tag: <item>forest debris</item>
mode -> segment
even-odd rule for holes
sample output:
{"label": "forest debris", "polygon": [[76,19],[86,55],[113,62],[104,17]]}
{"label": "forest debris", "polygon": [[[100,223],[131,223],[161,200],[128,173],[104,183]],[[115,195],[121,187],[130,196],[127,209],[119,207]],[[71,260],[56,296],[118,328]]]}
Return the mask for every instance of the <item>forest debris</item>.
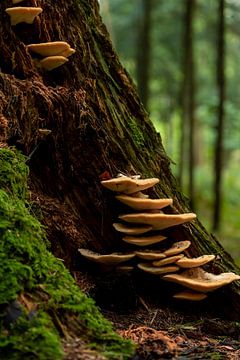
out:
{"label": "forest debris", "polygon": [[196,258],[192,258],[182,257],[178,262],[177,260],[177,265],[183,268],[190,268],[202,266],[215,259],[215,255],[203,255],[201,256]]}
{"label": "forest debris", "polygon": [[135,257],[135,253],[125,254],[114,253],[106,255],[102,255],[98,253],[96,253],[90,250],[86,249],[78,249],[78,250],[82,256],[86,257],[89,260],[100,264],[109,265],[115,265],[129,260]]}
{"label": "forest debris", "polygon": [[132,214],[120,215],[119,218],[129,223],[145,224],[153,226],[153,230],[160,230],[181,224],[188,222],[196,218],[196,214],[192,213],[180,214],[163,214],[159,213],[155,214],[149,213],[134,213]]}
{"label": "forest debris", "polygon": [[136,266],[138,266],[138,268],[144,271],[155,275],[159,275],[168,273],[175,272],[179,270],[179,267],[177,266],[169,266],[155,267],[148,263],[140,263]]}
{"label": "forest debris", "polygon": [[173,294],[173,298],[179,299],[181,300],[198,301],[202,300],[207,298],[207,295],[203,293],[200,293],[186,290],[178,293],[174,295]]}
{"label": "forest debris", "polygon": [[188,248],[191,244],[191,242],[187,240],[184,241],[176,242],[168,249],[164,251],[164,254],[167,256],[171,256],[176,255],[182,252]]}
{"label": "forest debris", "polygon": [[68,59],[62,56],[50,56],[45,58],[41,60],[40,59],[40,64],[42,68],[43,68],[47,71],[51,71],[52,70],[63,65],[64,64],[69,61]]}
{"label": "forest debris", "polygon": [[108,189],[117,192],[121,192],[127,194],[132,194],[149,188],[153,186],[159,182],[159,179],[157,178],[141,179],[137,179],[125,176],[120,176],[122,177],[113,178],[109,180],[107,180],[101,181],[101,184]]}
{"label": "forest debris", "polygon": [[178,355],[178,346],[165,332],[158,330],[153,329],[146,326],[142,326],[135,328],[130,328],[127,330],[119,330],[118,332],[123,338],[130,339],[138,345],[137,351],[139,355],[142,359],[148,358],[149,359],[172,358]]}
{"label": "forest debris", "polygon": [[18,24],[23,22],[28,24],[32,24],[33,23],[35,18],[43,11],[42,8],[38,7],[11,7],[13,8],[8,8],[5,10],[6,12],[10,17],[11,21],[11,25],[14,26]]}
{"label": "forest debris", "polygon": [[196,291],[204,292],[208,292],[213,291],[236,280],[240,280],[240,276],[232,272],[224,273],[217,275],[212,274],[205,271],[201,268],[194,268],[185,271],[180,274],[171,274],[163,276],[163,280],[174,282]]}
{"label": "forest debris", "polygon": [[60,54],[69,49],[70,49],[70,45],[66,42],[62,41],[57,41],[53,42],[49,42],[36,44],[31,44],[27,45],[27,48],[31,51],[45,57],[53,56],[57,56],[57,55],[61,56]]}
{"label": "forest debris", "polygon": [[157,235],[153,236],[136,237],[132,236],[124,236],[122,240],[130,244],[140,246],[146,246],[158,243],[166,239],[166,237],[161,235]]}
{"label": "forest debris", "polygon": [[[113,227],[114,227],[116,231],[131,235],[137,235],[145,233],[151,230],[152,228],[151,226],[147,225],[144,226],[144,225],[133,226],[127,225],[120,223],[113,223]],[[126,241],[125,239],[124,241]]]}
{"label": "forest debris", "polygon": [[173,201],[172,199],[156,199],[142,198],[124,195],[119,195],[115,197],[117,198],[116,199],[128,206],[136,210],[161,209],[164,207],[171,205]]}

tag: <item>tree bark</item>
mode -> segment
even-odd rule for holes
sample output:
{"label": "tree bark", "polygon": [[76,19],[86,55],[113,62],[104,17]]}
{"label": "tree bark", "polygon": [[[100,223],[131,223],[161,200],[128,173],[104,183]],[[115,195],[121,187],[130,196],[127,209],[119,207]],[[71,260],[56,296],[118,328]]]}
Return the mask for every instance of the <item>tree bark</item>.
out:
{"label": "tree bark", "polygon": [[[174,178],[170,170],[170,162],[163,149],[160,136],[155,130],[140,102],[133,84],[127,73],[122,67],[112,47],[106,30],[99,17],[97,1],[75,0],[53,2],[48,0],[41,2],[43,13],[33,25],[20,24],[12,28],[2,5],[0,9],[0,43],[2,56],[0,58],[0,110],[7,122],[7,132],[1,122],[2,137],[0,142],[16,146],[27,155],[31,173],[30,187],[33,200],[40,206],[54,254],[63,260],[68,268],[73,271],[80,267],[85,272],[87,268],[76,250],[80,247],[85,247],[102,252],[129,250],[128,246],[122,245],[121,238],[112,228],[112,224],[123,209],[116,201],[113,195],[102,188],[100,181],[102,174],[107,172],[114,176],[119,172],[130,174],[139,174],[143,177],[158,177],[160,181],[159,185],[149,192],[152,196],[174,198],[174,205],[165,210],[169,213],[181,213],[189,211],[187,201],[178,189]],[[189,254],[196,256],[206,253],[216,254],[219,258],[210,267],[212,272],[227,271],[238,271],[231,258],[213,236],[208,233],[198,221],[162,232],[169,237],[169,243],[188,238],[192,243]],[[76,51],[67,64],[50,72],[45,72],[36,68],[25,44],[59,40],[67,41]],[[239,314],[239,283],[235,284],[217,293],[219,301],[214,306],[219,313],[236,319]],[[38,131],[43,128],[52,130],[44,139]],[[208,308],[216,298],[214,294],[209,301]],[[166,285],[162,283],[163,290]]]}
{"label": "tree bark", "polygon": [[149,93],[149,88],[151,57],[151,16],[153,4],[153,0],[142,0],[141,3],[142,8],[141,17],[139,23],[139,28],[137,52],[137,80],[139,95],[142,102],[145,108],[148,109]]}
{"label": "tree bark", "polygon": [[215,160],[214,165],[214,195],[215,197],[214,202],[213,225],[213,230],[219,230],[221,218],[222,194],[223,161],[224,146],[223,142],[224,138],[224,113],[225,91],[225,27],[225,23],[224,12],[225,4],[224,0],[219,0],[219,17],[218,32],[217,55],[217,84],[219,97],[218,114],[218,118],[216,128]]}

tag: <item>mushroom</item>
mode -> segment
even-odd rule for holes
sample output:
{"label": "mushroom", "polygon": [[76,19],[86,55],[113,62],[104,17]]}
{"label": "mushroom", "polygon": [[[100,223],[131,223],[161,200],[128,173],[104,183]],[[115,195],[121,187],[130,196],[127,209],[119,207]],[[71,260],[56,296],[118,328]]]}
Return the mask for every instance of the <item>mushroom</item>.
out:
{"label": "mushroom", "polygon": [[203,300],[207,298],[207,295],[203,293],[200,293],[192,291],[187,290],[178,293],[174,295],[173,294],[173,298],[179,299],[181,300],[198,301]]}
{"label": "mushroom", "polygon": [[177,266],[173,266],[159,267],[155,267],[148,263],[140,263],[136,266],[138,266],[138,268],[148,273],[155,274],[153,275],[158,275],[168,273],[175,272],[179,270],[179,267]]}
{"label": "mushroom", "polygon": [[[135,227],[127,225],[120,223],[113,223],[113,227],[114,227],[116,231],[131,235],[137,235],[145,233],[153,229],[151,228],[153,227],[146,225],[145,226],[143,225],[135,226]],[[124,241],[126,241],[125,239]]]}
{"label": "mushroom", "polygon": [[191,242],[187,240],[186,241],[182,241],[174,243],[171,248],[168,249],[164,251],[164,254],[167,256],[172,256],[180,253],[187,249],[191,244]]}
{"label": "mushroom", "polygon": [[12,3],[15,4],[25,1],[23,0],[12,0]]}
{"label": "mushroom", "polygon": [[101,181],[101,184],[108,189],[117,192],[122,192],[126,194],[132,194],[149,188],[153,186],[159,182],[159,179],[155,178],[143,179],[135,179],[130,177],[124,176],[120,177],[119,177],[108,180]]}
{"label": "mushroom", "polygon": [[72,55],[76,52],[76,50],[71,48],[69,48],[65,50],[61,53],[59,55],[67,58],[68,57]]}
{"label": "mushroom", "polygon": [[41,60],[40,59],[40,63],[41,67],[47,71],[50,71],[56,68],[61,66],[70,60],[62,56],[50,56],[45,58]]}
{"label": "mushroom", "polygon": [[146,246],[150,245],[155,244],[162,241],[166,239],[166,237],[161,235],[157,235],[153,236],[138,237],[130,236],[124,236],[122,240],[128,243],[139,246]]}
{"label": "mushroom", "polygon": [[138,198],[145,199],[149,198],[149,195],[145,194],[140,191],[138,192],[137,192],[133,194],[130,195],[133,197]]}
{"label": "mushroom", "polygon": [[123,265],[121,266],[122,265],[116,267],[116,271],[123,273],[128,273],[134,270],[134,267],[132,266]]}
{"label": "mushroom", "polygon": [[135,257],[135,253],[127,254],[111,253],[113,254],[103,255],[99,254],[87,249],[84,249],[80,248],[78,250],[82,256],[86,257],[89,260],[100,264],[109,265],[116,265],[120,263],[125,262]]}
{"label": "mushroom", "polygon": [[166,258],[162,260],[157,261],[153,261],[152,265],[157,267],[167,265],[172,263],[176,263],[177,267],[178,266],[177,261],[183,257],[184,256],[183,254],[179,254],[174,256],[168,257],[167,258],[165,254],[164,254]]}
{"label": "mushroom", "polygon": [[147,260],[151,260],[162,259],[166,258],[166,255],[159,251],[155,250],[145,250],[141,251],[135,251],[135,253],[137,256],[138,257]]}
{"label": "mushroom", "polygon": [[141,198],[124,195],[119,195],[115,197],[117,198],[116,199],[132,208],[136,210],[142,210],[151,209],[149,210],[156,209],[160,209],[167,206],[172,204],[173,200],[171,199],[155,199]]}
{"label": "mushroom", "polygon": [[201,268],[195,268],[184,271],[182,274],[172,274],[163,276],[164,280],[177,283],[193,290],[201,292],[208,292],[213,291],[236,280],[240,280],[240,276],[234,273],[230,272],[226,273],[222,273],[218,275],[215,275],[211,273],[206,272]]}
{"label": "mushroom", "polygon": [[196,218],[196,214],[192,213],[180,214],[170,214],[172,215],[167,214],[157,213],[158,214],[146,213],[132,213],[134,214],[120,215],[119,217],[120,219],[130,223],[134,223],[151,225],[154,231],[155,230],[159,230],[174,226],[188,222]]}
{"label": "mushroom", "polygon": [[183,257],[179,260],[177,261],[177,265],[183,268],[192,268],[201,266],[206,264],[211,261],[215,259],[215,255],[205,255],[195,258],[191,258]]}
{"label": "mushroom", "polygon": [[31,44],[27,45],[27,48],[31,51],[45,57],[61,55],[63,52],[71,49],[69,44],[67,42],[61,41],[57,41],[55,42],[51,42],[35,44]]}
{"label": "mushroom", "polygon": [[13,25],[13,26],[23,22],[26,23],[31,24],[33,23],[35,18],[43,11],[42,8],[38,7],[14,7],[12,8],[8,8],[5,10],[6,12],[10,17],[11,21],[11,25]]}

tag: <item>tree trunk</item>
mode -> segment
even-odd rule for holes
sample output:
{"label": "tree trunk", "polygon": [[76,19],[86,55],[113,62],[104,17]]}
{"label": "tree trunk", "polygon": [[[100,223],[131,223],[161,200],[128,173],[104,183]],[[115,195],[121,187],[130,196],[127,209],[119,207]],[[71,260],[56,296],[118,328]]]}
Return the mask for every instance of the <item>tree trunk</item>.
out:
{"label": "tree trunk", "polygon": [[137,81],[139,93],[140,98],[145,108],[148,109],[149,92],[149,88],[151,55],[151,17],[152,9],[153,5],[152,0],[141,0],[142,4],[141,3],[142,8],[141,17],[139,23],[139,29],[137,49]]}
{"label": "tree trunk", "polygon": [[224,146],[223,142],[224,132],[224,112],[225,90],[225,39],[224,41],[225,33],[225,28],[224,9],[225,5],[224,0],[219,0],[219,17],[218,32],[217,55],[217,82],[219,98],[218,113],[218,118],[216,128],[215,160],[214,167],[214,174],[215,178],[214,185],[214,197],[215,195],[214,203],[213,226],[213,230],[219,230],[221,217],[222,193],[221,189],[222,185],[223,169],[223,158]]}
{"label": "tree trunk", "polygon": [[[72,271],[85,271],[91,269],[82,260],[76,249],[83,247],[102,252],[129,250],[128,245],[122,245],[121,238],[113,229],[112,224],[122,210],[112,194],[102,188],[100,181],[104,173],[109,172],[113,176],[120,172],[127,174],[139,174],[143,177],[159,177],[160,182],[156,189],[149,192],[152,196],[174,198],[174,205],[165,210],[170,213],[181,213],[189,211],[186,200],[178,189],[170,170],[170,162],[163,149],[160,136],[155,131],[139,100],[135,89],[128,75],[122,67],[112,48],[107,32],[99,17],[97,1],[75,0],[53,2],[48,0],[42,4],[43,12],[33,25],[22,24],[12,27],[1,5],[0,40],[1,49],[0,66],[1,70],[0,79],[1,112],[7,122],[7,133],[2,123],[2,137],[1,142],[17,146],[27,155],[30,169],[32,199],[41,207],[43,218],[54,255],[64,260],[65,265]],[[212,235],[208,234],[198,220],[190,224],[173,228],[163,232],[169,237],[169,243],[188,238],[192,243],[189,253],[194,256],[211,253],[218,255],[218,260],[213,263],[210,268],[212,272],[227,271],[238,271],[231,258]],[[67,64],[50,72],[38,70],[35,66],[25,44],[54,41],[63,40],[68,42],[76,51]],[[212,305],[218,314],[234,318],[239,317],[239,284],[237,283],[211,296],[205,308],[210,309]],[[52,132],[44,138],[38,129],[48,129]],[[161,282],[162,289],[168,286]],[[215,305],[216,295],[218,300]]]}

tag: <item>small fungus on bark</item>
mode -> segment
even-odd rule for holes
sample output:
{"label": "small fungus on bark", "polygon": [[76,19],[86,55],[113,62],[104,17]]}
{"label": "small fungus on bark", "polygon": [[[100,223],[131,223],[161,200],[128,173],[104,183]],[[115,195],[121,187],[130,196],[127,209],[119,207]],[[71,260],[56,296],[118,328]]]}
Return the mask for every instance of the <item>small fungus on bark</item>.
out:
{"label": "small fungus on bark", "polygon": [[35,44],[31,44],[27,45],[27,47],[30,51],[42,56],[47,57],[52,56],[56,56],[59,55],[60,57],[63,52],[68,50],[71,49],[69,44],[67,42],[61,41],[56,41],[54,42],[50,42]]}
{"label": "small fungus on bark", "polygon": [[[160,266],[164,266],[172,263],[176,263],[177,267],[178,266],[177,261],[183,257],[185,255],[181,254],[178,254],[178,255],[167,257],[161,260],[157,261],[153,261],[152,265],[155,266],[159,267]],[[166,256],[165,253],[164,255]]]}
{"label": "small fungus on bark", "polygon": [[5,11],[10,17],[12,27],[20,23],[24,23],[31,24],[33,23],[35,18],[43,11],[42,8],[38,7],[13,7],[11,8],[7,8]]}
{"label": "small fungus on bark", "polygon": [[126,194],[132,194],[149,188],[153,186],[159,182],[159,179],[155,178],[143,179],[138,179],[125,176],[121,176],[121,177],[114,178],[109,180],[105,180],[101,182],[102,185],[108,189],[116,192],[120,192]]}
{"label": "small fungus on bark", "polygon": [[171,256],[176,255],[182,252],[188,248],[191,244],[191,242],[187,240],[183,241],[182,241],[174,243],[171,248],[168,249],[164,251],[164,254],[167,256]]}
{"label": "small fungus on bark", "polygon": [[47,71],[50,71],[57,68],[61,66],[70,60],[62,56],[50,56],[45,58],[41,60],[40,61],[40,66]]}
{"label": "small fungus on bark", "polygon": [[140,246],[147,246],[158,243],[166,239],[166,237],[161,235],[157,235],[153,236],[136,237],[132,236],[124,236],[122,240],[130,244]]}
{"label": "small fungus on bark", "polygon": [[166,255],[161,252],[162,251],[154,250],[144,250],[142,251],[135,251],[135,253],[137,256],[139,258],[147,260],[151,260],[162,259],[166,258]]}
{"label": "small fungus on bark", "polygon": [[177,265],[181,267],[182,268],[192,268],[202,266],[215,259],[215,255],[205,255],[195,258],[190,258],[184,257],[177,261]]}
{"label": "small fungus on bark", "polygon": [[149,263],[140,263],[136,266],[138,266],[138,268],[146,272],[151,274],[158,275],[175,272],[179,270],[179,267],[177,266],[169,266],[155,267],[153,266]]}
{"label": "small fungus on bark", "polygon": [[115,197],[117,198],[116,199],[128,206],[136,210],[144,210],[161,209],[164,207],[171,205],[174,201],[171,199],[155,199],[143,198],[135,197],[124,195],[119,195]]}
{"label": "small fungus on bark", "polygon": [[127,225],[120,223],[113,223],[113,227],[114,227],[116,231],[131,235],[138,235],[143,234],[153,229],[152,228],[152,227],[147,225],[143,225],[133,226]]}
{"label": "small fungus on bark", "polygon": [[173,294],[173,298],[182,300],[195,301],[199,301],[203,300],[207,298],[207,295],[203,293],[200,293],[192,291],[187,290],[178,293],[174,295]]}
{"label": "small fungus on bark", "polygon": [[78,250],[82,256],[86,257],[89,260],[100,264],[107,265],[115,265],[120,263],[125,262],[135,257],[136,256],[135,253],[125,254],[114,253],[110,254],[104,255],[99,254],[87,249],[84,249],[80,248]]}

